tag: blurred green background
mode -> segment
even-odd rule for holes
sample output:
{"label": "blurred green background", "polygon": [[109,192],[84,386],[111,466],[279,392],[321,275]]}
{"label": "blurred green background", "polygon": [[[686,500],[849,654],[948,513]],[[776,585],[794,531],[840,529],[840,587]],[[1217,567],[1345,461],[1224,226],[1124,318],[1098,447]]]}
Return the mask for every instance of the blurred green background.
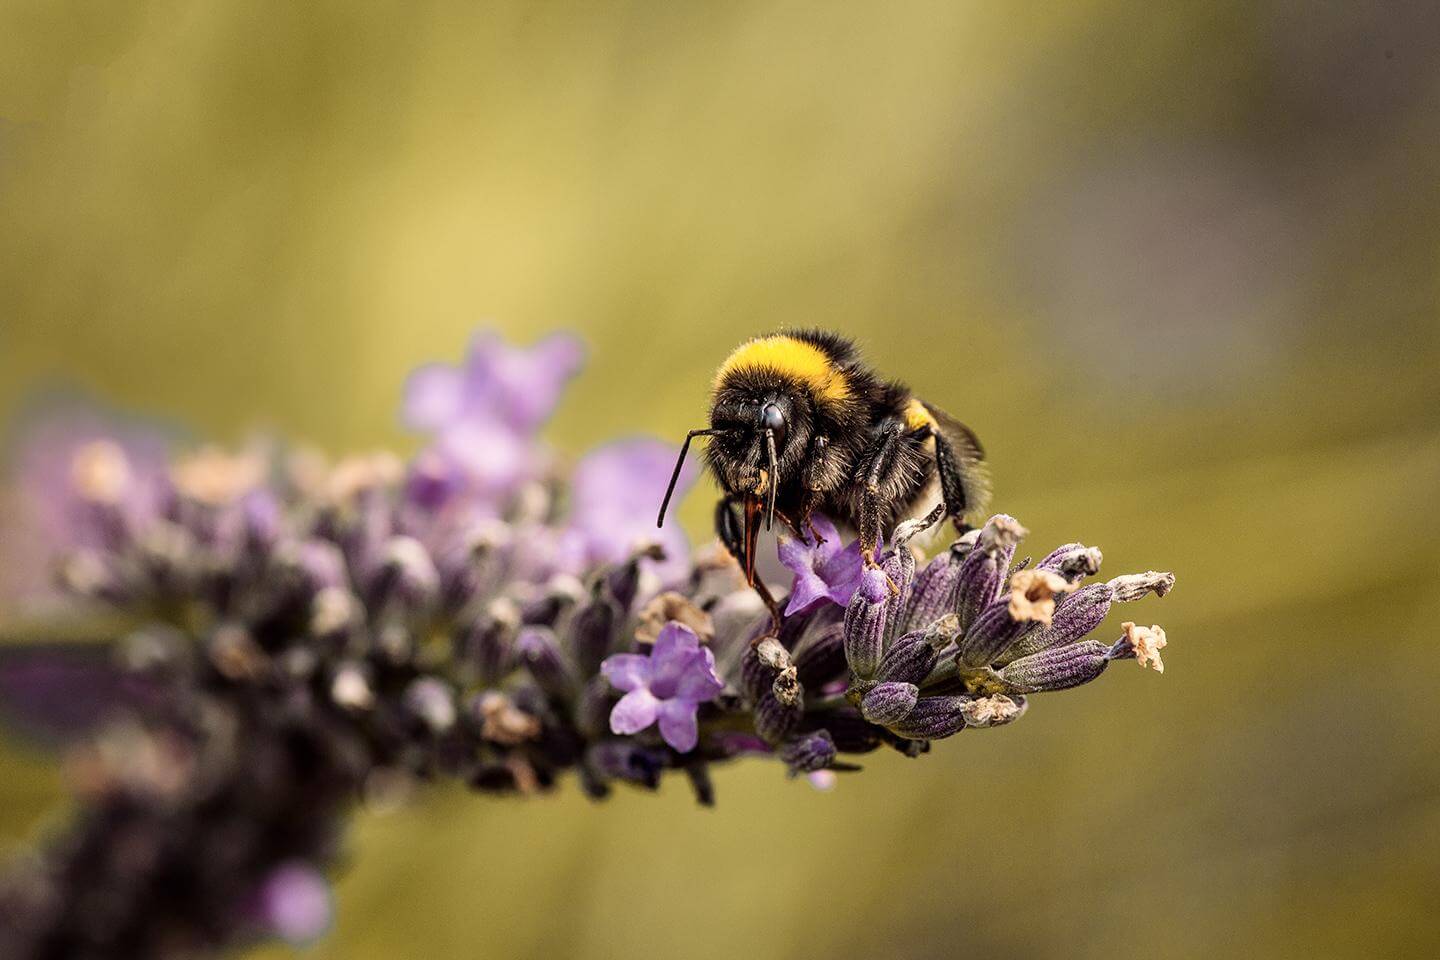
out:
{"label": "blurred green background", "polygon": [[[523,341],[560,326],[583,332],[592,358],[550,429],[567,452],[631,431],[677,437],[702,418],[709,371],[741,337],[787,323],[823,324],[859,336],[875,363],[974,426],[991,451],[999,507],[1026,521],[1036,550],[1076,537],[1104,547],[1107,571],[1175,569],[1177,592],[1132,612],[1170,631],[1164,677],[1121,666],[1084,690],[1038,702],[1021,725],[946,742],[918,762],[881,754],[826,795],[758,761],[720,771],[718,809],[696,809],[683,783],[591,806],[572,786],[549,798],[501,803],[454,792],[356,823],[334,934],[308,953],[317,958],[977,956],[1368,957],[1439,954],[1440,760],[1434,632],[1440,478],[1440,8],[1428,3],[583,4],[8,1],[0,10],[0,415],[11,420],[33,392],[60,384],[233,441],[258,425],[338,449],[409,442],[394,416],[405,372],[425,359],[458,357],[470,329],[490,322]],[[0,842],[11,849],[62,815],[59,778],[43,756],[11,743],[0,754]],[[707,492],[693,494],[682,515],[698,538],[706,533]]]}

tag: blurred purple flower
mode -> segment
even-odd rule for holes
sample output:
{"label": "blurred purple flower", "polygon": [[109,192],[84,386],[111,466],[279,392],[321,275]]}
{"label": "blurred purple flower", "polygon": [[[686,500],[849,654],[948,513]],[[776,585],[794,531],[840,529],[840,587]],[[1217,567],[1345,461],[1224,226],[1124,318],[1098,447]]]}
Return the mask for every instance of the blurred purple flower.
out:
{"label": "blurred purple flower", "polygon": [[277,867],[266,879],[257,893],[254,908],[255,918],[267,931],[293,945],[304,945],[315,941],[328,930],[333,916],[333,906],[330,888],[323,875],[311,865],[302,861],[293,861]]}
{"label": "blurred purple flower", "polygon": [[[597,564],[623,561],[641,545],[659,544],[666,557],[653,567],[663,583],[673,583],[688,567],[689,542],[682,528],[676,523],[657,530],[654,517],[673,469],[677,449],[671,445],[655,439],[635,438],[603,445],[584,457],[573,470],[568,526],[560,538],[561,567],[576,574]],[[696,480],[696,468],[687,464],[676,487],[679,496]]]}
{"label": "blurred purple flower", "polygon": [[548,460],[532,441],[535,431],[550,416],[566,384],[577,373],[583,360],[583,347],[575,337],[557,333],[528,348],[510,346],[488,330],[474,336],[465,360],[459,366],[433,362],[416,370],[406,384],[402,415],[407,427],[433,436],[432,446],[423,454],[425,471],[410,488],[414,496],[433,505],[435,497],[467,490],[488,497],[505,496],[539,474]]}
{"label": "blurred purple flower", "polygon": [[420,367],[410,377],[405,389],[404,420],[412,429],[439,434],[462,422],[489,421],[505,425],[520,433],[531,433],[550,416],[566,384],[579,371],[585,351],[576,337],[555,333],[528,348],[510,346],[489,330],[475,335],[463,364],[456,366],[437,362]]}
{"label": "blurred purple flower", "polygon": [[637,733],[658,721],[661,736],[674,749],[683,753],[694,749],[698,741],[697,713],[699,704],[713,700],[724,688],[715,671],[714,656],[708,648],[701,646],[695,633],[690,628],[671,620],[660,632],[650,654],[614,654],[602,663],[601,672],[611,685],[626,693],[611,711],[610,729],[621,736]]}
{"label": "blurred purple flower", "polygon": [[808,611],[828,601],[841,605],[847,605],[860,583],[862,568],[859,540],[842,547],[840,536],[834,524],[821,514],[813,516],[813,529],[820,537],[820,543],[812,544],[800,539],[787,536],[780,536],[778,550],[781,562],[795,574],[790,597],[784,612],[787,616]]}

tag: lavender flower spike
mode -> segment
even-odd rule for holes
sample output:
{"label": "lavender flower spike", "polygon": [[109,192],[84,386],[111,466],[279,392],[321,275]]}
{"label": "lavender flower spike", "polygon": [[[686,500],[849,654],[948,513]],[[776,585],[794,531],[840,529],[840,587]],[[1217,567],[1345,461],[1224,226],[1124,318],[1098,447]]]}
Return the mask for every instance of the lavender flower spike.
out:
{"label": "lavender flower spike", "polygon": [[[461,366],[429,366],[410,380],[404,418],[431,441],[407,466],[388,454],[330,462],[270,448],[179,457],[116,426],[41,435],[42,448],[18,459],[32,517],[44,525],[71,603],[100,604],[133,634],[87,647],[86,688],[118,690],[103,710],[74,712],[73,669],[58,669],[65,645],[25,643],[0,660],[0,715],[69,746],[78,812],[68,834],[0,876],[0,957],[195,960],[268,936],[304,942],[325,930],[332,910],[325,877],[344,850],[344,817],[361,802],[394,803],[425,783],[447,779],[482,794],[530,794],[573,783],[597,801],[620,788],[656,789],[667,774],[682,772],[701,804],[713,802],[712,765],[758,756],[808,776],[856,770],[852,758],[888,747],[915,758],[954,733],[995,729],[1022,718],[1031,697],[1094,681],[1116,659],[1160,669],[1165,632],[1132,619],[1113,643],[1089,639],[1115,604],[1165,596],[1174,575],[1152,571],[1082,585],[1102,563],[1101,551],[1072,541],[1027,570],[1011,570],[1023,526],[1001,514],[927,563],[905,542],[940,514],[897,524],[878,566],[866,567],[829,521],[816,516],[817,542],[783,540],[779,553],[796,580],[777,628],[734,564],[692,555],[679,527],[651,526],[675,451],[644,438],[605,445],[567,469],[535,436],[579,362],[579,345],[563,336],[517,350],[483,334]],[[44,566],[20,556],[10,530],[0,529],[0,570]]]}
{"label": "lavender flower spike", "polygon": [[615,654],[601,664],[602,675],[617,689],[626,693],[612,711],[610,721],[611,731],[623,735],[635,734],[658,722],[662,739],[683,754],[694,749],[698,741],[697,711],[700,704],[713,700],[725,686],[716,674],[713,652],[700,645],[694,632],[685,625],[672,621],[661,630],[650,654]]}

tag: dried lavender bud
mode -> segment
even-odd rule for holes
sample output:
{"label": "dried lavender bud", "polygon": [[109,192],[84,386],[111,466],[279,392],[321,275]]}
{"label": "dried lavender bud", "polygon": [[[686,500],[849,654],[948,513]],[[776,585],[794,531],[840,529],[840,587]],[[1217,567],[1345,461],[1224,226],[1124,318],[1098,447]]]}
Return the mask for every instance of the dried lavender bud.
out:
{"label": "dried lavender bud", "polygon": [[1110,581],[1109,585],[1113,591],[1115,601],[1130,602],[1141,599],[1152,592],[1158,597],[1163,597],[1168,594],[1175,584],[1174,573],[1150,571],[1142,574],[1120,576]]}
{"label": "dried lavender bud", "polygon": [[809,773],[830,767],[836,758],[837,751],[835,743],[827,731],[822,730],[799,736],[785,743],[779,750],[780,757],[793,773]]}
{"label": "dried lavender bud", "polygon": [[1001,726],[1010,723],[1022,716],[1027,706],[1027,701],[1022,697],[1012,697],[1001,694],[994,694],[990,696],[976,698],[962,705],[961,710],[967,728],[983,728]]}
{"label": "dried lavender bud", "polygon": [[1109,645],[1093,640],[1086,640],[1071,645],[1053,648],[1012,661],[999,671],[999,677],[1015,693],[1028,693],[1061,690],[1081,685],[1094,679],[1102,673],[1112,658]]}
{"label": "dried lavender bud", "polygon": [[857,589],[847,608],[844,622],[846,659],[855,675],[863,679],[872,678],[879,665],[883,652],[887,603],[890,598],[889,588],[884,572],[876,568],[867,568],[862,578],[861,586]]}
{"label": "dried lavender bud", "polygon": [[947,738],[965,727],[964,708],[974,698],[964,695],[950,696],[933,696],[921,697],[903,720],[888,727],[893,733],[907,740],[931,740]]}
{"label": "dried lavender bud", "polygon": [[938,660],[938,653],[929,633],[917,631],[903,635],[895,641],[883,657],[874,679],[882,683],[901,682],[911,684],[919,684],[932,672]]}
{"label": "dried lavender bud", "polygon": [[975,546],[962,561],[956,592],[956,611],[962,630],[968,630],[984,610],[998,598],[1017,545],[1027,532],[1013,517],[998,515],[989,520],[980,530]]}
{"label": "dried lavender bud", "polygon": [[1094,576],[1099,570],[1104,557],[1098,548],[1088,547],[1079,543],[1070,543],[1056,549],[1040,561],[1036,569],[1058,573],[1073,584],[1086,576]]}
{"label": "dried lavender bud", "polygon": [[772,684],[771,691],[776,700],[787,706],[797,706],[801,703],[803,696],[803,688],[798,679],[798,671],[793,665],[778,671]]}
{"label": "dried lavender bud", "polygon": [[765,637],[754,647],[757,658],[762,665],[772,670],[782,670],[788,668],[791,664],[789,653],[775,637]]}
{"label": "dried lavender bud", "polygon": [[865,694],[861,702],[861,714],[870,722],[883,726],[890,726],[903,720],[915,706],[919,696],[919,689],[914,683],[904,682],[881,682]]}
{"label": "dried lavender bud", "polygon": [[369,671],[364,665],[354,662],[341,664],[335,671],[331,681],[330,694],[333,701],[340,707],[351,710],[367,710],[375,703],[375,694],[371,685]]}
{"label": "dried lavender bud", "polygon": [[1168,641],[1164,630],[1157,625],[1153,625],[1149,628],[1139,627],[1133,622],[1122,623],[1123,636],[1111,647],[1110,654],[1112,659],[1135,657],[1142,668],[1150,666],[1158,673],[1164,673],[1164,665],[1158,651],[1167,645]]}

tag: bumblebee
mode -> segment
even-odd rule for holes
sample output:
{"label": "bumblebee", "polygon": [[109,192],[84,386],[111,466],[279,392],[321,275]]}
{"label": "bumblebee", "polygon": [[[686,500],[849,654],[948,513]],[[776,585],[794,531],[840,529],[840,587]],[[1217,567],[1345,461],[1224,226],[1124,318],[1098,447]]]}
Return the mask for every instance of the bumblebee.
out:
{"label": "bumblebee", "polygon": [[714,377],[708,427],[688,431],[656,521],[661,526],[692,439],[707,436],[706,462],[724,492],[716,508],[716,530],[723,544],[742,565],[749,584],[766,594],[755,578],[755,548],[761,521],[768,530],[777,516],[802,538],[816,537],[810,516],[816,510],[858,532],[865,563],[873,566],[880,539],[901,520],[926,514],[938,501],[961,533],[988,500],[988,480],[979,441],[968,428],[915,395],[902,382],[882,379],[862,361],[852,341],[821,330],[795,330],[758,337],[743,343],[724,360]]}

